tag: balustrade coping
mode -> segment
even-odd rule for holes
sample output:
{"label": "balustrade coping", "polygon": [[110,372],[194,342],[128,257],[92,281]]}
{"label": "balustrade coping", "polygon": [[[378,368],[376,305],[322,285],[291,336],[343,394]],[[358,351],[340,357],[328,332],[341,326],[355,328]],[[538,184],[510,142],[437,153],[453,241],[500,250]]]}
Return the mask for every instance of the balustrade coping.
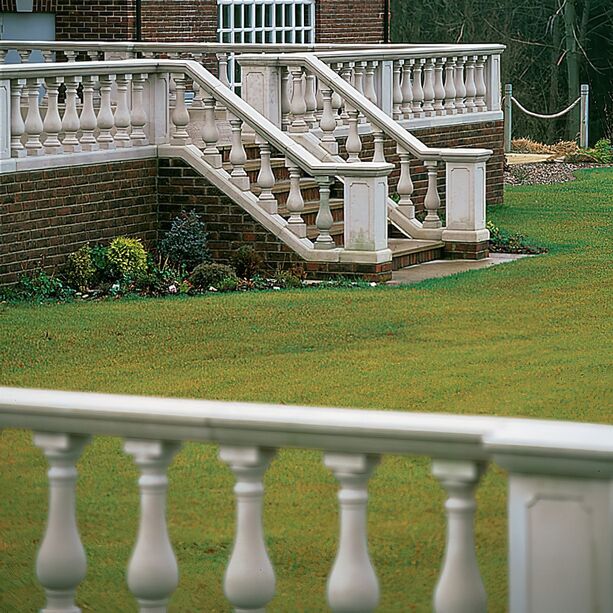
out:
{"label": "balustrade coping", "polygon": [[[482,460],[493,457],[502,466],[520,466],[523,472],[550,472],[586,474],[605,479],[613,475],[613,425],[508,417],[366,410],[139,396],[51,390],[0,387],[0,426],[48,432],[135,437],[154,440],[205,441],[223,444],[273,447],[312,448],[341,452],[415,454],[444,458]],[[518,458],[528,459],[532,466],[514,462]]]}
{"label": "balustrade coping", "polygon": [[26,50],[30,49],[43,50],[75,50],[148,51],[163,50],[207,52],[213,53],[270,50],[277,52],[308,51],[325,52],[325,51],[341,53],[345,50],[353,50],[368,49],[385,51],[392,49],[405,49],[443,50],[452,48],[459,50],[478,49],[483,52],[496,50],[503,51],[506,46],[498,44],[472,44],[462,45],[399,43],[386,44],[366,43],[355,44],[351,43],[317,43],[313,44],[287,43],[260,43],[172,42],[98,41],[47,41],[1,40],[0,49]]}

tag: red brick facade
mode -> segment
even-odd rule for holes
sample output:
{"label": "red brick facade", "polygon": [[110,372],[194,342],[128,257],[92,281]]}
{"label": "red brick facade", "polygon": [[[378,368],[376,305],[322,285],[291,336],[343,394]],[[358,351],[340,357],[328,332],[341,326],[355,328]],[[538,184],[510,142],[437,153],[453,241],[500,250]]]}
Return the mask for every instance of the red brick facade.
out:
{"label": "red brick facade", "polygon": [[[56,40],[136,40],[136,0],[34,0],[34,12],[54,12],[56,16]],[[142,41],[180,42],[217,42],[217,0],[141,0],[141,19]],[[385,0],[318,0],[316,4],[316,42],[329,43],[378,43],[385,39],[384,28],[385,24],[384,15]],[[15,0],[0,0],[0,11],[16,11]]]}
{"label": "red brick facade", "polygon": [[121,235],[139,236],[149,243],[157,238],[157,224],[156,159],[62,168],[0,175],[0,284],[13,283],[23,273],[34,269],[41,264],[50,269],[61,266],[66,261],[66,256],[87,241],[95,242]]}

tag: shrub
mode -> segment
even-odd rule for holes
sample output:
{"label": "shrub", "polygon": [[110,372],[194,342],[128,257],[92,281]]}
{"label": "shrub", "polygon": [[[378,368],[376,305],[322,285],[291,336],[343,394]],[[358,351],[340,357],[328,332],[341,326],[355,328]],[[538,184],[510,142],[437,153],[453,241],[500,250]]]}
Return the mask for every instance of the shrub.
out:
{"label": "shrub", "polygon": [[237,288],[239,280],[234,271],[230,266],[214,263],[203,263],[195,268],[189,277],[189,283],[197,290],[208,290],[211,286],[220,291],[231,291]]}
{"label": "shrub", "polygon": [[136,279],[146,274],[147,270],[147,254],[140,240],[123,237],[118,237],[112,241],[106,252],[106,259],[113,273],[117,277],[128,277]]}
{"label": "shrub", "polygon": [[262,265],[262,259],[259,254],[256,253],[252,247],[246,246],[240,246],[232,257],[232,262],[238,276],[239,277],[247,279],[251,279],[261,271]]}
{"label": "shrub", "polygon": [[57,300],[64,300],[72,296],[73,292],[68,288],[66,288],[60,279],[53,275],[49,275],[41,269],[29,275],[23,275],[19,280],[15,293],[17,298],[34,301]]}
{"label": "shrub", "polygon": [[207,245],[207,235],[204,224],[194,210],[188,213],[184,211],[172,221],[171,228],[160,243],[159,248],[160,253],[173,266],[191,271],[201,263],[210,261],[210,255]]}
{"label": "shrub", "polygon": [[303,282],[306,278],[306,274],[303,268],[295,266],[287,270],[279,269],[275,275],[276,282],[279,287],[288,288],[299,288],[303,286]]}
{"label": "shrub", "polygon": [[84,291],[91,285],[96,274],[96,268],[92,260],[91,248],[87,243],[68,256],[65,272],[67,282],[69,286]]}
{"label": "shrub", "polygon": [[496,226],[491,222],[487,222],[487,228],[490,232],[489,248],[491,252],[508,253],[516,253],[535,254],[547,252],[546,248],[533,245],[530,244],[524,235],[517,233],[511,233]]}
{"label": "shrub", "polygon": [[613,147],[611,143],[608,139],[601,139],[597,141],[593,149],[589,150],[592,156],[599,162],[604,164],[608,164],[613,163]]}

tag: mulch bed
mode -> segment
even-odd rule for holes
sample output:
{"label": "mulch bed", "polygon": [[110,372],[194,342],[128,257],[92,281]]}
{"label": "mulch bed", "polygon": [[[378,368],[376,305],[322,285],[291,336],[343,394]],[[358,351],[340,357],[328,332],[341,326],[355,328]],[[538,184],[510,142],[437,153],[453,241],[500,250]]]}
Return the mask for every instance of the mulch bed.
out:
{"label": "mulch bed", "polygon": [[552,162],[546,162],[510,165],[505,164],[504,177],[504,181],[506,185],[541,185],[561,183],[571,181],[575,179],[574,172],[579,169],[612,166],[592,163],[571,163],[551,161]]}

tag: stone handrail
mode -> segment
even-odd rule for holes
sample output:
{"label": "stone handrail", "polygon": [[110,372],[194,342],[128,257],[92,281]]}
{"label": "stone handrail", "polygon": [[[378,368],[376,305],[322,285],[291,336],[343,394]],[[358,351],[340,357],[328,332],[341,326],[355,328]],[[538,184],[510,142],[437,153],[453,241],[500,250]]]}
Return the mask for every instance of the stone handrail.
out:
{"label": "stone handrail", "polygon": [[[392,205],[392,219],[414,238],[442,239],[451,242],[480,244],[488,240],[489,232],[485,226],[485,163],[492,154],[492,150],[475,148],[436,148],[427,146],[381,109],[375,102],[313,54],[295,54],[291,55],[261,54],[243,54],[239,59],[245,76],[244,99],[268,117],[275,117],[281,125],[284,118],[283,109],[287,107],[288,115],[287,130],[291,132],[318,134],[323,148],[333,155],[338,153],[339,124],[346,127],[345,147],[348,154],[348,161],[359,161],[362,148],[360,137],[360,117],[365,118],[375,135],[374,160],[384,162],[383,137],[391,139],[396,145],[400,158],[399,205]],[[416,220],[412,199],[413,187],[409,166],[409,154],[424,162],[428,173],[428,189],[424,203],[428,215],[422,224]],[[438,214],[440,203],[437,181],[437,166],[440,161],[446,163],[446,225],[444,229]],[[249,89],[250,74],[261,72],[265,83],[269,78],[268,88],[273,92],[263,97]],[[293,83],[287,85],[271,82],[282,79],[286,73]],[[323,100],[321,112],[315,95],[317,90]],[[340,113],[335,113],[334,96]]]}
{"label": "stone handrail", "polygon": [[86,558],[75,518],[76,463],[90,436],[109,435],[125,438],[124,451],[133,456],[140,470],[141,515],[139,532],[128,568],[128,584],[143,611],[164,611],[178,583],[178,569],[167,529],[165,514],[166,470],[184,440],[220,444],[220,459],[229,464],[236,477],[237,518],[235,542],[224,580],[225,594],[237,610],[262,610],[274,595],[275,575],[266,550],[262,523],[264,474],[277,448],[291,447],[323,450],[325,464],[340,481],[340,537],[337,556],[328,581],[328,602],[333,612],[374,611],[379,599],[378,579],[369,558],[366,533],[367,485],[382,454],[424,455],[433,458],[432,472],[446,490],[447,546],[433,601],[436,613],[485,613],[487,605],[476,557],[474,532],[475,490],[489,460],[509,470],[509,517],[510,613],[613,610],[610,576],[613,571],[613,525],[613,426],[496,417],[368,411],[129,396],[8,388],[0,388],[0,428],[24,428],[34,431],[34,442],[48,458],[50,490],[49,521],[37,558],[37,577],[47,593],[47,609],[65,613],[74,610],[75,591],[86,574]]}

